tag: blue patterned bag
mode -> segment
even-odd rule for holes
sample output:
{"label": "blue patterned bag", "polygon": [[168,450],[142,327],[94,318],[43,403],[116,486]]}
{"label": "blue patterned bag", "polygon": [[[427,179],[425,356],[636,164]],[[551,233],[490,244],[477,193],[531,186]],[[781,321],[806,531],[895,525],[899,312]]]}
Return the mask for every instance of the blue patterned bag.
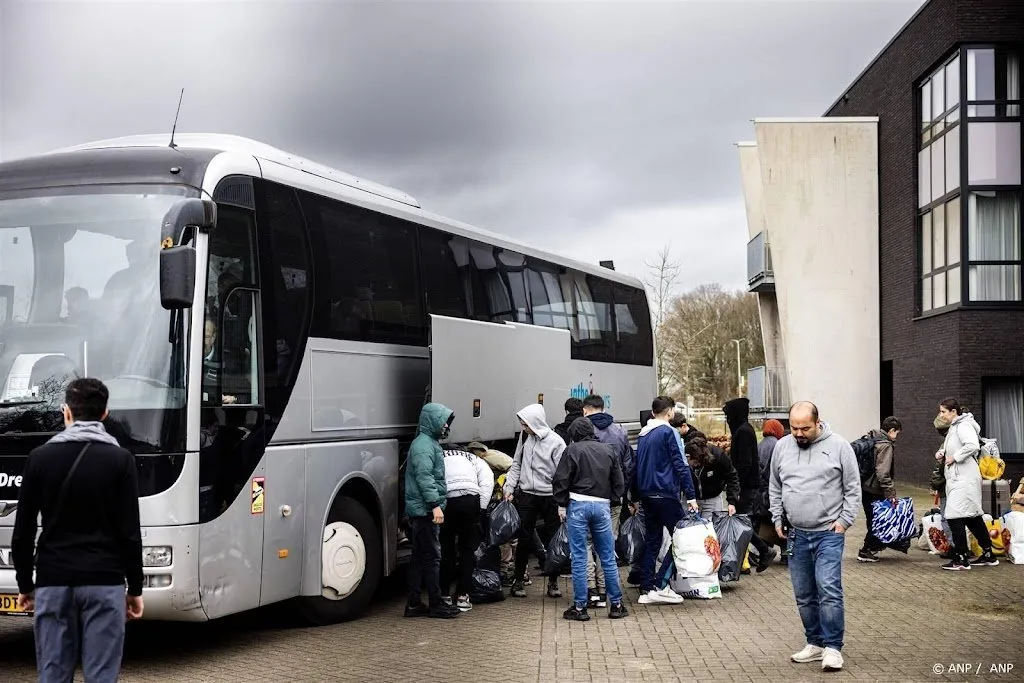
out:
{"label": "blue patterned bag", "polygon": [[871,532],[882,544],[892,544],[916,537],[918,532],[914,510],[913,500],[909,497],[899,498],[895,507],[887,500],[876,501],[872,504],[873,516]]}

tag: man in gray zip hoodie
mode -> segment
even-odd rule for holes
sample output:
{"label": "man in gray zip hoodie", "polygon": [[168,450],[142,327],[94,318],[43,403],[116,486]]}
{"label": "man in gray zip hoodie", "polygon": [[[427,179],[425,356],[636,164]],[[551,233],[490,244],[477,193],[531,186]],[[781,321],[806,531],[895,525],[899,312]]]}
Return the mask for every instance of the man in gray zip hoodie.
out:
{"label": "man in gray zip hoodie", "polygon": [[861,485],[857,459],[848,441],[830,430],[828,425],[820,420],[817,407],[805,401],[794,404],[790,411],[790,434],[779,440],[774,449],[770,466],[769,489],[770,510],[777,533],[783,539],[783,515],[790,525],[789,540],[793,551],[789,567],[795,597],[808,644],[790,658],[798,663],[820,661],[824,671],[840,670],[843,666],[842,649],[845,626],[844,602],[841,578],[845,533],[853,524],[861,504]]}

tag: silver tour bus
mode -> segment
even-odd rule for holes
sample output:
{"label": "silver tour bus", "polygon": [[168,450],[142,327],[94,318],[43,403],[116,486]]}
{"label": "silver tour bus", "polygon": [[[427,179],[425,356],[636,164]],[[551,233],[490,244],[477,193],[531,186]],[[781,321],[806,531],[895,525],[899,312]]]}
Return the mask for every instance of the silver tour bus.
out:
{"label": "silver tour bus", "polygon": [[111,390],[108,431],[136,455],[144,551],[146,618],[198,622],[290,599],[313,624],[352,619],[364,610],[382,579],[400,563],[401,467],[424,400],[444,401],[456,412],[453,441],[481,440],[508,449],[516,435],[515,408],[546,399],[551,420],[561,419],[564,399],[599,392],[616,418],[632,427],[656,390],[649,308],[641,283],[607,268],[585,265],[428,213],[412,197],[255,142],[231,136],[191,135],[170,146],[165,135],[105,141],[0,164],[0,612],[15,613],[17,588],[9,548],[26,454],[62,428],[60,408],[67,381],[78,376],[100,377]]}

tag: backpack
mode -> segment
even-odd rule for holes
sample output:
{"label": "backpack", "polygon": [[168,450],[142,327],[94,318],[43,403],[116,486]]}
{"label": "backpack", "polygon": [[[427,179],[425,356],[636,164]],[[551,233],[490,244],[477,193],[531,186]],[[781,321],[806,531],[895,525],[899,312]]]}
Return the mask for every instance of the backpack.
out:
{"label": "backpack", "polygon": [[868,481],[874,474],[876,470],[876,456],[875,445],[881,441],[876,439],[869,434],[867,434],[850,443],[857,459],[860,478],[862,484]]}

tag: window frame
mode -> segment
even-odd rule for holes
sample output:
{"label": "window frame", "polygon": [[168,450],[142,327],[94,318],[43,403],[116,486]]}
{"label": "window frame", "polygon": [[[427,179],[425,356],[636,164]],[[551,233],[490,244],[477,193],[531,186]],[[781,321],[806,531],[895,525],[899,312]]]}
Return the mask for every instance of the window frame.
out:
{"label": "window frame", "polygon": [[1010,375],[1008,376],[983,376],[981,379],[981,392],[982,406],[984,418],[984,425],[983,434],[997,439],[997,444],[1000,449],[1000,456],[1008,461],[1015,462],[1024,462],[1024,452],[1008,451],[1003,450],[1004,444],[998,440],[996,436],[991,434],[990,426],[991,422],[990,418],[991,414],[987,400],[988,391],[992,385],[1004,383],[1020,383],[1024,384],[1024,375]]}
{"label": "window frame", "polygon": [[[1024,310],[1024,264],[1017,261],[972,261],[969,256],[969,197],[971,192],[992,191],[1016,193],[1022,210],[1024,210],[1024,185],[971,185],[969,174],[969,123],[998,122],[1016,122],[1024,128],[1024,118],[1020,115],[1024,106],[1024,98],[1019,96],[1024,80],[1019,74],[1020,64],[1024,59],[1024,43],[964,43],[935,63],[914,85],[915,100],[914,115],[917,144],[915,154],[915,246],[915,318],[925,318],[959,309],[986,310]],[[923,254],[923,216],[956,198],[960,199],[960,299],[958,303],[924,309],[924,278],[942,270],[937,268],[927,273],[922,272]],[[968,100],[968,51],[989,49],[1016,54],[1018,63],[1018,98],[1013,100]],[[929,154],[929,201],[921,205],[921,152],[940,138],[945,138],[952,129],[959,129],[959,183],[955,190],[946,190],[942,196],[931,199],[931,158]],[[1022,300],[1008,301],[971,300],[970,283],[971,265],[1020,265]],[[940,117],[931,111],[929,124],[924,124],[923,89],[934,77],[959,58],[959,99],[957,105],[949,106],[941,113],[942,129],[934,130]],[[1012,116],[998,116],[968,116],[969,105],[985,105],[989,104],[1017,105],[1017,114]],[[960,113],[951,125],[946,118],[955,109]],[[930,105],[934,100],[934,85],[929,85]],[[1021,135],[1021,158],[1024,159],[1024,135]],[[1024,245],[1024,219],[1021,223],[1021,240]],[[953,268],[945,263],[944,270]]]}

